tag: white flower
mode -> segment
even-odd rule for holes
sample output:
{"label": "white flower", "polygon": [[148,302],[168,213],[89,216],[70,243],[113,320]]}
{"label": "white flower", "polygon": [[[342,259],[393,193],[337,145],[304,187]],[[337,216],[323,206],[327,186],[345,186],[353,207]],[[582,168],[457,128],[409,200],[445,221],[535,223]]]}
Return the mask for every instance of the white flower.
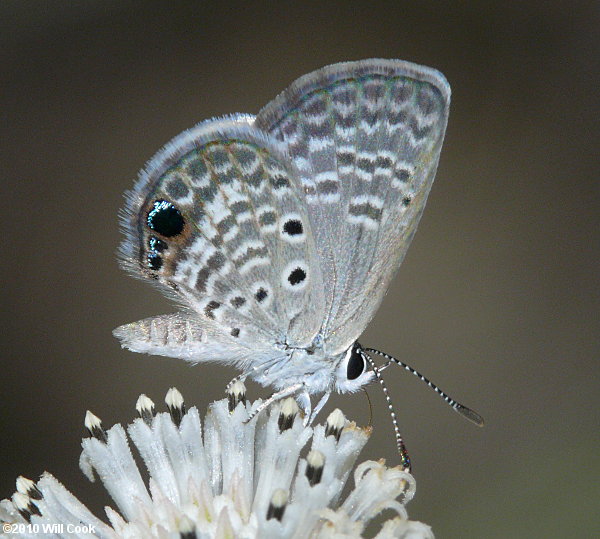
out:
{"label": "white flower", "polygon": [[[57,537],[145,538],[192,538],[361,537],[368,522],[385,509],[393,510],[397,515],[384,523],[376,537],[432,538],[429,526],[408,520],[404,505],[414,496],[415,482],[412,476],[399,468],[387,468],[382,460],[362,462],[354,471],[354,490],[341,502],[342,491],[359,453],[369,438],[371,428],[359,428],[338,410],[330,414],[325,425],[306,426],[294,399],[286,399],[250,421],[245,421],[260,402],[246,403],[244,384],[236,383],[230,389],[228,398],[210,404],[202,427],[198,410],[194,406],[187,411],[181,394],[173,388],[166,395],[168,413],[156,414],[153,402],[143,394],[137,401],[138,417],[125,429],[117,424],[105,432],[98,417],[87,411],[85,424],[91,436],[83,440],[80,468],[92,482],[98,476],[120,510],[105,507],[108,525],[96,517],[53,476],[45,472],[37,483],[21,477],[17,481],[17,490],[10,500],[0,501],[0,517],[5,537],[36,537],[44,533]],[[141,455],[149,474],[147,487],[130,451],[127,433]]]}

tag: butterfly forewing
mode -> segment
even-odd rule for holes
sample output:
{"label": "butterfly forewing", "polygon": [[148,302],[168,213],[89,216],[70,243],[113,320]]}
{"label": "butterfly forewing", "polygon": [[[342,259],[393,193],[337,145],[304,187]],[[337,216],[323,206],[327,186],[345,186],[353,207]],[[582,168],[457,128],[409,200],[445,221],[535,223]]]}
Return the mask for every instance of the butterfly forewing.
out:
{"label": "butterfly forewing", "polygon": [[369,60],[329,66],[299,79],[258,114],[255,124],[288,146],[290,155],[297,167],[306,193],[306,202],[322,267],[326,304],[322,319],[322,335],[328,351],[334,353],[344,350],[360,335],[374,314],[404,256],[422,213],[435,173],[447,121],[450,95],[449,87],[441,74],[434,70],[399,61],[387,60]]}

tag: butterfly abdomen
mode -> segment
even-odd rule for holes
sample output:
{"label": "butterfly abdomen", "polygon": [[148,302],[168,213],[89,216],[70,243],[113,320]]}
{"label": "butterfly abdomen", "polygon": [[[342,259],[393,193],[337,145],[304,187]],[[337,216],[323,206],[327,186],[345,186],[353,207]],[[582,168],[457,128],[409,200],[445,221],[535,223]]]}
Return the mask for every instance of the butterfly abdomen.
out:
{"label": "butterfly abdomen", "polygon": [[165,315],[144,319],[118,328],[114,331],[115,335],[126,343],[127,347],[135,351],[151,353],[149,349],[155,347],[183,348],[207,341],[207,336],[200,326],[193,324],[188,318]]}

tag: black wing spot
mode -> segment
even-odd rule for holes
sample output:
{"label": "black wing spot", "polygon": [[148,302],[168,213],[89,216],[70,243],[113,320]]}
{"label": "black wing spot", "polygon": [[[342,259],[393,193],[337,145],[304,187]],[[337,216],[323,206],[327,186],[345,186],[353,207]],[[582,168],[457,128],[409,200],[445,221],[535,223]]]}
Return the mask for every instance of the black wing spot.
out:
{"label": "black wing spot", "polygon": [[266,211],[268,212],[262,213],[259,217],[259,222],[261,226],[266,226],[273,225],[276,221],[276,216],[275,212],[271,211]]}
{"label": "black wing spot", "polygon": [[214,311],[222,305],[219,302],[211,300],[207,305],[204,310],[206,316],[211,319],[215,319]]}
{"label": "black wing spot", "polygon": [[167,185],[166,190],[169,196],[175,199],[182,199],[186,198],[189,194],[190,190],[189,188],[180,177],[176,177]]}
{"label": "black wing spot", "polygon": [[154,236],[151,236],[148,241],[148,244],[149,250],[154,251],[158,253],[162,252],[168,248],[168,244]]}
{"label": "black wing spot", "polygon": [[230,334],[234,337],[239,337],[240,331],[240,329],[238,328],[232,328]]}
{"label": "black wing spot", "polygon": [[296,286],[302,282],[306,279],[306,273],[302,268],[298,267],[289,273],[288,280],[292,286]]}
{"label": "black wing spot", "polygon": [[183,217],[178,209],[170,202],[163,200],[158,200],[153,203],[153,208],[148,212],[147,221],[149,228],[166,237],[178,236],[183,230],[185,222]]}
{"label": "black wing spot", "polygon": [[148,267],[153,270],[156,271],[160,270],[163,264],[163,261],[160,255],[156,252],[150,252],[147,256]]}
{"label": "black wing spot", "polygon": [[231,299],[231,305],[236,308],[240,308],[241,307],[246,303],[246,299],[241,296],[237,296]]}
{"label": "black wing spot", "polygon": [[403,183],[404,183],[408,182],[411,176],[410,172],[405,169],[401,169],[396,171],[396,176],[397,180]]}
{"label": "black wing spot", "polygon": [[411,204],[412,200],[410,197],[404,197],[402,201],[403,206],[407,207],[408,206]]}
{"label": "black wing spot", "polygon": [[283,229],[285,233],[292,236],[299,235],[303,233],[303,226],[301,221],[297,219],[291,219],[286,221],[284,225]]}
{"label": "black wing spot", "polygon": [[270,179],[270,182],[273,188],[277,190],[280,189],[284,188],[289,187],[289,181],[286,177],[282,176],[277,176]]}
{"label": "black wing spot", "polygon": [[255,294],[255,299],[260,303],[264,301],[267,297],[268,295],[267,289],[266,291],[263,287],[259,288]]}
{"label": "black wing spot", "polygon": [[367,158],[359,158],[356,162],[357,167],[362,170],[368,173],[374,173],[375,169],[375,162]]}

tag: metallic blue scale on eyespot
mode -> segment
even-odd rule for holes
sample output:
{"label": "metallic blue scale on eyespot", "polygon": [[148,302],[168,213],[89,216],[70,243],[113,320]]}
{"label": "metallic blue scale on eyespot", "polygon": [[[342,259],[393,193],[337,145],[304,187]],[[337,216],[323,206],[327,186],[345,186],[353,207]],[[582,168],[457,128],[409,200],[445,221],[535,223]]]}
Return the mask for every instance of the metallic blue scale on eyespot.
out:
{"label": "metallic blue scale on eyespot", "polygon": [[176,207],[170,202],[163,200],[156,200],[153,205],[153,209],[148,212],[147,223],[150,228],[163,236],[168,237],[179,235],[183,230],[185,223],[184,218]]}
{"label": "metallic blue scale on eyespot", "polygon": [[167,243],[161,240],[154,236],[151,236],[148,242],[149,250],[155,252],[159,253],[162,252],[167,249],[168,245]]}
{"label": "metallic blue scale on eyespot", "polygon": [[152,252],[148,254],[147,259],[149,268],[153,270],[157,271],[161,268],[163,263],[162,259],[159,254],[155,252]]}

